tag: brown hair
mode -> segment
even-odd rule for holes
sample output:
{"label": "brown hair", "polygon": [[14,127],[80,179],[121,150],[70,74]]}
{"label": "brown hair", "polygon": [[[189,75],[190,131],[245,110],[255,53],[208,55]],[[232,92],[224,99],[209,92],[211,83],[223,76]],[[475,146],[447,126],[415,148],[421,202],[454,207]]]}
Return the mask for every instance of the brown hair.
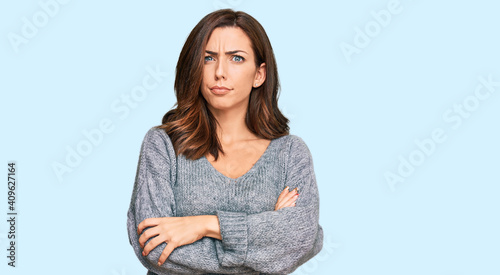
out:
{"label": "brown hair", "polygon": [[177,99],[176,108],[171,109],[163,116],[162,125],[155,127],[165,130],[172,142],[177,155],[182,154],[189,159],[197,159],[209,152],[217,161],[219,152],[224,153],[216,132],[216,119],[207,107],[207,103],[200,91],[203,76],[204,56],[205,49],[210,36],[214,29],[220,27],[239,27],[247,34],[251,41],[257,67],[266,62],[266,78],[263,84],[251,91],[245,123],[250,131],[260,138],[273,139],[289,134],[288,120],[280,111],[277,104],[278,92],[280,88],[277,67],[272,47],[265,31],[258,21],[246,13],[229,9],[221,9],[206,15],[194,28],[189,35],[182,49],[177,63],[174,87]]}

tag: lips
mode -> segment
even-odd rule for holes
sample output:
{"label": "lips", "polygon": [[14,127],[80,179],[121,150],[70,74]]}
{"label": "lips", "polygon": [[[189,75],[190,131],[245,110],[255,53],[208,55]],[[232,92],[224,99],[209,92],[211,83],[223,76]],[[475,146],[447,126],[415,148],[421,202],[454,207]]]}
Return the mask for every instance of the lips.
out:
{"label": "lips", "polygon": [[210,88],[211,92],[217,95],[222,95],[227,94],[230,90],[229,88],[222,86],[214,86]]}

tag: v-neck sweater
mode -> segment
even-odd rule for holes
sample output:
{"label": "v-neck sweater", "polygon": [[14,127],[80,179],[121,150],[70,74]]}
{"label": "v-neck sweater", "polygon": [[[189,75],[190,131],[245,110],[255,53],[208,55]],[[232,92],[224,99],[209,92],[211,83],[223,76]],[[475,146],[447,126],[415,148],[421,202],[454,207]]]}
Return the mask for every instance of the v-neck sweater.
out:
{"label": "v-neck sweater", "polygon": [[247,174],[252,173],[253,169],[259,169],[253,167],[258,167],[261,161],[262,163],[261,159],[264,159],[268,153],[267,154],[268,150],[273,142],[273,140],[272,139],[260,157],[246,173],[236,178],[232,178],[223,174],[223,173],[216,169],[210,161],[204,156],[201,158],[213,168],[213,173],[219,176],[222,181],[232,182],[236,182],[243,179]]}
{"label": "v-neck sweater", "polygon": [[[194,160],[187,159],[181,154],[176,156],[171,140],[164,130],[153,127],[146,133],[142,143],[131,200],[127,215],[127,225],[129,240],[139,260],[148,270],[149,274],[288,274],[320,252],[323,244],[323,230],[319,223],[319,197],[311,153],[303,140],[295,135],[288,135],[273,139],[256,163],[243,175],[235,179],[226,176],[220,172],[204,157]],[[159,267],[157,263],[166,243],[160,244],[146,256],[142,256],[142,251],[138,240],[137,227],[144,219],[156,217],[179,217],[197,215],[217,215],[222,240],[205,237],[193,243],[175,248],[165,262]],[[299,193],[295,206],[274,210],[279,195],[286,186],[291,190],[298,187]]]}

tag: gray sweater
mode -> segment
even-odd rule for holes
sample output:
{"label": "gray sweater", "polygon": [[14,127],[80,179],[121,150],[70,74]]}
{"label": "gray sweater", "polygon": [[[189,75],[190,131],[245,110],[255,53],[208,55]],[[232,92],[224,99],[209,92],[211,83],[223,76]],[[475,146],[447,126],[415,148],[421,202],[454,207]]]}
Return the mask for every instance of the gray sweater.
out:
{"label": "gray sweater", "polygon": [[[153,127],[146,133],[141,147],[135,181],[128,213],[127,226],[130,243],[142,264],[149,270],[148,274],[289,274],[318,253],[323,246],[323,231],[319,223],[319,198],[312,158],[308,147],[299,136],[289,135],[272,140],[264,153],[248,172],[236,179],[232,179],[222,174],[204,157],[194,160],[188,160],[182,155],[176,156],[171,140],[164,131]],[[219,221],[222,240],[205,237],[191,244],[177,247],[162,265],[158,267],[157,262],[166,244],[162,243],[144,257],[138,241],[137,225],[146,218],[173,216],[193,216],[195,215],[217,215]],[[291,189],[299,186],[299,195],[295,206],[274,210],[279,194],[287,186]]]}

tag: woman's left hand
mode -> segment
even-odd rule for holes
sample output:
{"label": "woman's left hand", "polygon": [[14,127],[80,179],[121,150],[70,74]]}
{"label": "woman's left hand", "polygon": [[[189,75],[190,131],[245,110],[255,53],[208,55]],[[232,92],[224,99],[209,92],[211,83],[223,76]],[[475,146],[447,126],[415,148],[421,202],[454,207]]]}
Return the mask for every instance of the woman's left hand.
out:
{"label": "woman's left hand", "polygon": [[[184,245],[192,243],[204,237],[207,233],[204,225],[205,219],[203,216],[188,216],[186,217],[171,217],[151,218],[143,220],[138,226],[138,234],[142,234],[139,239],[139,243],[143,249],[143,256],[148,255],[150,251],[165,241],[167,244],[160,257],[157,265],[162,265],[164,262],[175,248]],[[143,245],[151,238],[152,238],[146,246]],[[145,228],[149,228],[142,233]]]}

